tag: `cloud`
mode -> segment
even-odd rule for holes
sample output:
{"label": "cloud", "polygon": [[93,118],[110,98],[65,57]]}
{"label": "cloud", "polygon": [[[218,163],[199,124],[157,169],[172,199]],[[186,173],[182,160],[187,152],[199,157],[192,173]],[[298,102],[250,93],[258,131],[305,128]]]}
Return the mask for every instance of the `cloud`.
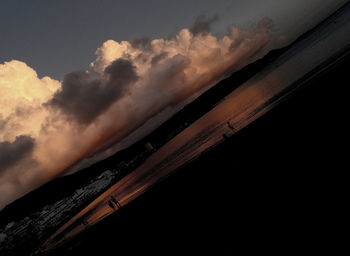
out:
{"label": "cloud", "polygon": [[60,82],[48,77],[39,78],[34,70],[25,64],[24,62],[14,60],[0,65],[0,141],[13,141],[18,136],[24,134],[30,135],[34,138],[39,135],[42,124],[49,114],[41,105],[43,103],[50,99],[55,92],[60,86]]}
{"label": "cloud", "polygon": [[[151,127],[155,127],[168,118],[171,115],[162,115],[164,111],[171,113],[180,106],[193,100],[202,91],[208,88],[224,77],[265,54],[261,50],[266,46],[270,39],[269,32],[270,23],[265,26],[260,24],[249,30],[242,30],[230,25],[227,35],[221,38],[217,38],[209,33],[203,33],[195,35],[188,29],[181,30],[174,38],[166,39],[156,39],[152,40],[144,39],[136,43],[124,41],[118,42],[111,40],[106,41],[96,52],[97,58],[91,65],[92,73],[104,75],[106,69],[115,61],[121,59],[128,60],[134,66],[138,79],[128,88],[128,92],[121,97],[116,98],[114,102],[102,113],[95,117],[94,121],[78,136],[83,137],[88,149],[81,155],[76,157],[75,163],[98,154],[104,154],[105,150],[112,153],[122,147],[117,145],[128,145],[122,140],[127,137],[132,140],[129,136],[137,130],[144,130],[136,133],[140,135],[146,133],[143,127],[149,119],[153,118]],[[115,150],[108,150],[111,146]]]}
{"label": "cloud", "polygon": [[114,102],[119,98],[125,95],[130,87],[137,79],[135,68],[129,60],[119,59],[110,64],[104,71],[102,75],[92,71],[77,71],[67,74],[64,78],[61,89],[55,93],[52,99],[50,99],[47,105],[55,107],[61,110],[68,115],[82,123],[89,123],[104,111]]}
{"label": "cloud", "polygon": [[147,37],[141,37],[143,38],[138,38],[134,39],[131,41],[131,45],[136,49],[140,49],[144,51],[152,50],[151,49],[151,39]]}
{"label": "cloud", "polygon": [[209,33],[210,25],[216,18],[200,17],[191,29],[183,29],[174,37],[167,39],[142,39],[118,42],[111,40],[104,42],[96,52],[96,59],[89,70],[71,72],[60,82],[47,77],[39,78],[34,70],[21,61],[6,62],[0,66],[0,144],[4,152],[13,152],[0,163],[3,169],[0,179],[1,208],[7,203],[30,190],[73,169],[76,170],[112,154],[145,135],[167,119],[181,107],[190,102],[201,93],[229,74],[239,69],[263,55],[269,50],[265,47],[271,40],[269,32],[270,24],[267,20],[250,29],[243,30],[231,25],[226,36],[219,38]]}
{"label": "cloud", "polygon": [[16,137],[15,141],[11,143],[12,142],[0,142],[0,173],[20,161],[24,158],[28,156],[33,152],[35,143],[34,139],[29,136],[26,136],[22,135],[17,137]]}
{"label": "cloud", "polygon": [[204,33],[208,33],[210,32],[211,24],[214,22],[218,21],[218,16],[207,17],[206,15],[201,15],[197,17],[193,25],[190,30],[191,31],[193,35],[198,35]]}

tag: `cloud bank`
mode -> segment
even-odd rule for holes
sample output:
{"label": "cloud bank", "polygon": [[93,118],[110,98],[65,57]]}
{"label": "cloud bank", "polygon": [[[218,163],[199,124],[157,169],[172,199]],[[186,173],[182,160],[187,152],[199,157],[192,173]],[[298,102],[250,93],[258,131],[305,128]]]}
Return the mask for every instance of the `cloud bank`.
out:
{"label": "cloud bank", "polygon": [[142,128],[150,118],[155,118],[159,123],[170,117],[164,111],[190,101],[200,92],[208,88],[226,76],[262,56],[267,51],[266,46],[270,40],[269,29],[272,24],[271,20],[264,19],[252,29],[243,30],[233,26],[229,26],[227,35],[217,38],[209,32],[211,23],[216,21],[217,17],[207,18],[203,16],[198,18],[191,29],[182,29],[175,37],[168,39],[142,39],[118,42],[111,40],[106,41],[96,52],[97,57],[89,70],[71,72],[64,77],[62,82],[47,77],[39,78],[34,70],[22,62],[14,60],[0,65],[0,209],[13,200],[36,187],[67,172],[70,168],[99,154],[107,155],[113,153],[110,148],[119,149],[116,146],[138,129],[143,136]]}

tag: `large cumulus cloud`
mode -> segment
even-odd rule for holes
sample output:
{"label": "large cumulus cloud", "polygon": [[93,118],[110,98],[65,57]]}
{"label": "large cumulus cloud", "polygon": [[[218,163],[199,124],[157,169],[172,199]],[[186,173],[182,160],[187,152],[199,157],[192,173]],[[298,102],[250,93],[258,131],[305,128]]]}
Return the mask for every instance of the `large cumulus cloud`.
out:
{"label": "large cumulus cloud", "polygon": [[224,77],[258,58],[268,51],[267,45],[270,40],[269,29],[272,22],[266,18],[252,29],[243,30],[230,25],[227,35],[217,38],[209,32],[210,26],[217,18],[199,17],[191,29],[183,29],[174,37],[167,39],[142,39],[118,42],[111,40],[106,41],[96,52],[97,57],[89,70],[71,72],[65,76],[62,82],[56,81],[47,77],[39,78],[33,69],[19,61],[6,62],[0,66],[0,150],[3,156],[0,160],[2,171],[0,178],[1,208],[7,203],[26,192],[53,178],[101,159],[125,147],[151,130],[168,118],[182,106],[191,101],[202,92]]}

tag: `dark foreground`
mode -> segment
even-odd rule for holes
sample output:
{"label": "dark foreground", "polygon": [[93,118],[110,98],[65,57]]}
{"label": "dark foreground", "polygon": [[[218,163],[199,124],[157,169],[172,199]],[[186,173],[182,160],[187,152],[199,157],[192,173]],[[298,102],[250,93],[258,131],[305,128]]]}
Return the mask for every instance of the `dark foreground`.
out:
{"label": "dark foreground", "polygon": [[180,170],[169,178],[100,223],[85,232],[70,243],[56,251],[54,255],[225,255],[229,255],[254,252],[277,253],[294,252],[311,252],[329,249],[333,252],[338,248],[333,241],[341,242],[341,236],[337,236],[334,227],[338,226],[342,191],[342,171],[343,173],[345,134],[341,131],[348,114],[341,96],[345,94],[350,61],[348,60],[324,74],[311,84],[300,90],[292,97],[214,149]]}

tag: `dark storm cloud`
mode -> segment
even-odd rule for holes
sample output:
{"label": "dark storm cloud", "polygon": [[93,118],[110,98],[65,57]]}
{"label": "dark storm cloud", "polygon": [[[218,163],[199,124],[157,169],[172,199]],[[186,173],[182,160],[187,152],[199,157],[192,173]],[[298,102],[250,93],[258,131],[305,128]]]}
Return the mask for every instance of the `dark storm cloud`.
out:
{"label": "dark storm cloud", "polygon": [[12,166],[16,163],[18,162],[29,155],[30,155],[34,148],[35,142],[35,140],[29,136],[21,135],[22,136],[17,136],[15,141],[11,143],[6,141],[4,142],[0,142],[0,172]]}
{"label": "dark storm cloud", "polygon": [[135,68],[130,61],[122,59],[118,59],[106,68],[102,75],[93,72],[83,71],[78,71],[72,72],[65,76],[63,81],[61,90],[57,92],[54,96],[46,105],[52,106],[62,110],[64,113],[82,123],[89,123],[106,110],[114,102],[123,96],[127,92],[130,85],[138,79]]}
{"label": "dark storm cloud", "polygon": [[190,30],[193,34],[193,35],[197,35],[210,32],[211,27],[212,23],[218,21],[218,16],[207,17],[206,15],[201,15],[196,18],[196,19]]}

